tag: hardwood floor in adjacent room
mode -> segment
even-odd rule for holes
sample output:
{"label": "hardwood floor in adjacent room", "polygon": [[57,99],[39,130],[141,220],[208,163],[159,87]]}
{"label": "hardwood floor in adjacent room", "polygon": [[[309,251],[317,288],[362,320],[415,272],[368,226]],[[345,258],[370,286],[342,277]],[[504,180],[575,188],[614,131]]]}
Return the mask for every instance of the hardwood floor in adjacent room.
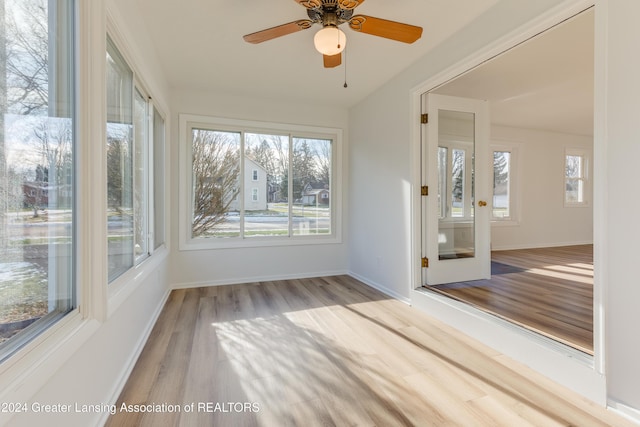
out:
{"label": "hardwood floor in adjacent room", "polygon": [[457,299],[589,354],[593,354],[593,245],[579,245],[573,246],[497,251],[492,252],[492,276],[490,280],[483,280],[434,286],[430,288]]}
{"label": "hardwood floor in adjacent room", "polygon": [[[388,297],[347,276],[337,276],[173,291],[117,403],[118,412],[108,420],[107,426],[306,426],[608,426],[628,426],[632,424],[409,306]],[[119,411],[123,405],[161,405],[147,413]],[[175,413],[167,411],[168,405],[177,405]]]}

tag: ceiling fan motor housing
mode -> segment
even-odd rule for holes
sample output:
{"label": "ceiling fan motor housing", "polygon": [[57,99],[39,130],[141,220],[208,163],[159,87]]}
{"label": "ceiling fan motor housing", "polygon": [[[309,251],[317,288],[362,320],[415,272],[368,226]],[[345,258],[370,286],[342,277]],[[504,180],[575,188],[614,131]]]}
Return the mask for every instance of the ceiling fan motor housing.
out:
{"label": "ceiling fan motor housing", "polygon": [[338,26],[345,22],[349,21],[352,18],[354,11],[353,9],[343,9],[338,6],[338,0],[323,0],[321,6],[319,7],[307,9],[307,13],[310,19],[315,23],[320,23],[323,27],[330,26]]}

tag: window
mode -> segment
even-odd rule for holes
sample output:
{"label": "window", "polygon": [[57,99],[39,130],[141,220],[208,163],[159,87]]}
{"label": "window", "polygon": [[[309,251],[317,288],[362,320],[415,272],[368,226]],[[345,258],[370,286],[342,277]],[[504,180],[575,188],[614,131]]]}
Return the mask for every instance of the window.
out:
{"label": "window", "polygon": [[492,218],[495,220],[511,219],[511,178],[510,174],[511,168],[511,151],[493,151],[493,191]]}
{"label": "window", "polygon": [[284,238],[286,243],[300,237],[315,238],[335,236],[335,219],[332,192],[334,185],[333,171],[337,131],[323,129],[324,133],[317,129],[273,124],[270,131],[255,131],[249,122],[230,120],[220,120],[234,124],[218,123],[217,119],[200,118],[200,122],[187,121],[187,116],[181,116],[181,125],[188,140],[185,169],[193,172],[187,174],[191,193],[190,212],[184,212],[189,221],[186,241],[200,244],[227,245],[239,242],[257,241],[266,242]]}
{"label": "window", "polygon": [[76,307],[74,278],[75,262],[75,228],[74,213],[75,197],[74,158],[75,154],[74,91],[75,80],[74,69],[74,26],[75,2],[71,0],[51,2],[44,0],[4,0],[1,25],[3,53],[0,57],[0,106],[2,110],[0,117],[0,249],[0,361],[7,357]]}
{"label": "window", "polygon": [[469,183],[473,179],[472,172],[472,168],[473,160],[468,147],[464,147],[464,143],[458,141],[449,143],[438,147],[438,193],[439,215],[440,219],[454,218],[463,219],[473,217],[473,195],[464,189],[468,187],[465,182]]}
{"label": "window", "polygon": [[165,169],[165,122],[162,116],[154,106],[153,111],[153,200],[154,214],[152,218],[154,223],[153,231],[153,250],[157,249],[165,243],[165,219],[164,215],[165,197],[164,176],[163,172]]}
{"label": "window", "polygon": [[492,215],[491,219],[494,225],[513,225],[518,223],[518,166],[522,148],[521,144],[508,141],[491,144],[493,168],[493,184]]}
{"label": "window", "polygon": [[107,213],[108,235],[108,277],[109,283],[148,257],[158,242],[164,242],[164,188],[161,172],[164,168],[164,121],[135,80],[133,72],[110,38],[107,41]]}
{"label": "window", "polygon": [[567,149],[565,155],[565,167],[564,196],[565,206],[583,206],[587,205],[587,156],[585,150],[575,149]]}

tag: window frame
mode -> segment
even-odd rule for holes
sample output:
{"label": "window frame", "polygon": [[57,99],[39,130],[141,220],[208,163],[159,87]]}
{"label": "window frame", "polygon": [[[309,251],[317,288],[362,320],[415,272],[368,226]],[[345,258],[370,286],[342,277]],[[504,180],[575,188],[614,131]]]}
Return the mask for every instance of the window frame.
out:
{"label": "window frame", "polygon": [[[493,202],[491,207],[492,211],[491,220],[491,226],[512,226],[519,225],[520,221],[521,191],[520,187],[521,161],[522,151],[523,149],[522,144],[508,141],[493,141],[490,145],[491,154],[490,158],[491,162],[491,171],[494,172],[493,157],[494,152],[510,152],[509,185],[509,206],[510,216],[502,218],[493,216]],[[492,198],[493,201],[493,190],[491,190]]]}
{"label": "window frame", "polygon": [[[590,178],[589,170],[591,161],[588,149],[567,147],[566,146],[564,153],[564,160],[563,164],[564,168],[563,175],[563,205],[565,208],[588,207],[590,206]],[[571,201],[567,199],[567,184],[570,179],[576,179],[582,183],[582,201]],[[580,175],[577,177],[567,177],[567,161],[568,157],[582,157]]]}
{"label": "window frame", "polygon": [[[341,175],[342,165],[342,129],[325,127],[245,120],[186,114],[179,114],[180,155],[180,177],[179,236],[179,250],[184,251],[192,250],[303,245],[342,243],[342,179]],[[191,220],[193,212],[192,175],[192,144],[191,135],[192,129],[205,129],[219,131],[250,133],[269,133],[289,135],[292,143],[294,138],[327,139],[332,141],[331,164],[331,183],[332,201],[330,205],[331,225],[331,232],[323,235],[308,235],[268,236],[220,239],[210,238],[193,238],[191,234]]]}
{"label": "window frame", "polygon": [[[47,71],[47,83],[55,82],[47,87],[47,112],[43,115],[36,112],[24,116],[70,119],[71,136],[69,140],[71,165],[69,169],[71,190],[63,190],[59,195],[64,197],[66,192],[70,191],[70,206],[64,209],[70,211],[70,225],[68,234],[60,237],[69,238],[68,246],[47,241],[47,256],[49,263],[47,274],[47,312],[29,325],[19,328],[17,333],[2,343],[0,347],[0,380],[4,380],[8,371],[13,364],[20,362],[24,356],[54,335],[67,324],[78,320],[80,303],[78,272],[82,261],[79,251],[81,236],[79,232],[80,189],[79,180],[81,143],[82,139],[80,123],[82,116],[80,105],[80,70],[81,54],[78,44],[78,33],[81,23],[78,18],[79,2],[75,0],[69,0],[66,4],[54,3],[62,7],[47,10],[47,43],[49,67]],[[21,184],[21,196],[23,201],[26,196],[47,198],[47,210],[51,209],[48,188],[32,188],[27,195],[24,191],[24,179]],[[59,257],[55,252],[66,252],[69,261],[63,262],[65,255]],[[5,134],[0,145],[4,146],[8,138]],[[6,115],[21,115],[7,111]],[[10,163],[5,159],[5,169]],[[52,225],[47,221],[47,230]],[[47,178],[47,186],[52,184]],[[5,88],[8,92],[8,82]],[[51,20],[55,20],[53,27]],[[57,167],[53,174],[58,172]]]}
{"label": "window frame", "polygon": [[[119,37],[114,37],[113,29],[107,28],[106,38],[107,42],[105,46],[111,45],[117,52],[126,65],[132,72],[131,98],[132,118],[132,152],[136,144],[135,115],[135,101],[137,93],[145,101],[146,109],[144,128],[145,135],[143,161],[146,169],[140,176],[144,187],[144,204],[145,238],[146,244],[145,253],[136,255],[135,242],[135,213],[133,213],[134,219],[134,235],[132,251],[133,264],[112,277],[106,277],[109,295],[119,294],[123,284],[132,283],[132,277],[138,277],[140,270],[152,256],[156,252],[162,250],[166,245],[167,235],[166,226],[166,203],[162,206],[156,206],[155,200],[156,192],[155,186],[160,181],[155,177],[156,154],[158,150],[156,137],[155,119],[156,115],[162,119],[162,159],[158,159],[166,166],[166,135],[167,125],[166,116],[160,107],[151,99],[146,85],[135,67],[135,62],[130,59],[126,49],[121,48],[122,42]],[[155,242],[155,222],[158,214],[162,217],[165,242],[158,245]],[[136,183],[134,177],[136,160],[132,157],[132,170],[133,192],[135,192]],[[166,189],[166,178],[162,177],[161,182]],[[106,262],[108,267],[108,252]],[[105,169],[107,160],[105,157]]]}

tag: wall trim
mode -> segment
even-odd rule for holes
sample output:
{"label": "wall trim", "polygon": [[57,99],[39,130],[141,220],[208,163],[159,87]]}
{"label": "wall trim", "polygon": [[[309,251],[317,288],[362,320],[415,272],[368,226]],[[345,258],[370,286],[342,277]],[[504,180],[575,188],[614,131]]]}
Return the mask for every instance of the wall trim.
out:
{"label": "wall trim", "polygon": [[414,290],[411,299],[414,306],[421,310],[509,357],[530,367],[541,374],[562,385],[601,405],[606,406],[606,390],[605,377],[594,370],[592,357],[562,345],[554,343],[548,339],[513,325],[508,322],[483,312],[468,305],[429,291]]}
{"label": "wall trim", "polygon": [[613,400],[608,400],[608,406],[611,411],[619,415],[624,418],[629,420],[635,423],[640,424],[640,410],[634,408],[620,402]]}
{"label": "wall trim", "polygon": [[568,242],[540,243],[538,243],[533,245],[527,244],[512,245],[500,246],[493,246],[492,244],[491,250],[494,251],[511,250],[530,249],[547,248],[556,247],[573,246],[593,244],[593,239],[588,241]]}
{"label": "wall trim", "polygon": [[376,289],[384,294],[393,298],[408,305],[411,305],[411,299],[398,293],[393,291],[388,288],[358,274],[353,272],[349,272],[348,275],[372,288]]}
{"label": "wall trim", "polygon": [[[153,314],[150,318],[143,332],[140,336],[136,345],[126,363],[123,367],[121,373],[113,381],[112,389],[106,394],[108,404],[115,404],[123,390],[134,368],[163,309],[171,293],[171,289],[167,289],[163,297],[157,306]],[[101,412],[99,415],[96,425],[104,425],[111,413],[107,412]]]}

